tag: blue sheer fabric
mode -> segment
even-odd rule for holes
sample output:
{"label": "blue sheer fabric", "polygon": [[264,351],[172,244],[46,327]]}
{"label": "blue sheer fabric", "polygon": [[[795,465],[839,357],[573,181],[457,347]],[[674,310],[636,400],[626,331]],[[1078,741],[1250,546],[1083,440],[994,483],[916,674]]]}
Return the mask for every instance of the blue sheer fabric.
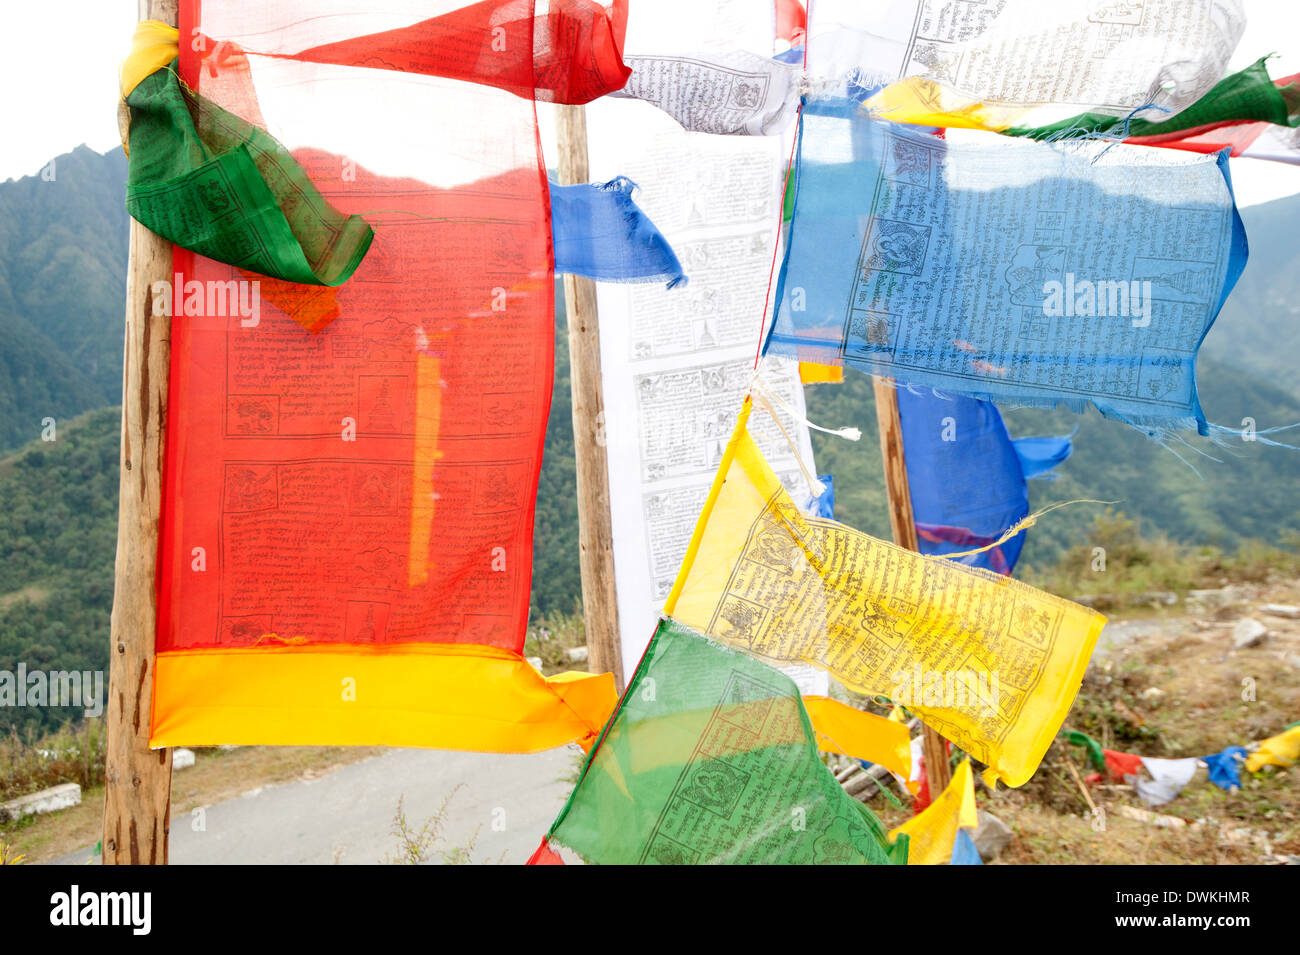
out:
{"label": "blue sheer fabric", "polygon": [[951,144],[908,127],[875,120],[849,99],[812,99],[805,101],[794,178],[794,208],[772,324],[764,351],[827,364],[848,363],[869,373],[972,396],[1031,406],[1095,407],[1153,434],[1184,426],[1210,430],[1195,392],[1195,360],[1199,346],[1246,262],[1247,246],[1228,178],[1226,154],[1179,160],[1166,150],[1091,142],[1052,145],[1032,143]]}
{"label": "blue sheer fabric", "polygon": [[623,176],[606,183],[563,186],[550,182],[552,226],[556,272],[584,276],[598,281],[629,282],[665,281],[670,289],[688,281],[675,253],[662,233],[631,198],[636,184]]}
{"label": "blue sheer fabric", "polygon": [[[1030,512],[1025,475],[1016,444],[1010,438],[998,409],[990,402],[959,396],[939,397],[929,389],[898,388],[898,399],[909,484],[921,552],[938,556],[988,546]],[[958,558],[959,562],[1010,575],[1024,546],[1024,531],[989,551]],[[1053,455],[1035,455],[1036,475],[1069,456],[1069,438],[1031,439],[1043,443],[1055,442]]]}

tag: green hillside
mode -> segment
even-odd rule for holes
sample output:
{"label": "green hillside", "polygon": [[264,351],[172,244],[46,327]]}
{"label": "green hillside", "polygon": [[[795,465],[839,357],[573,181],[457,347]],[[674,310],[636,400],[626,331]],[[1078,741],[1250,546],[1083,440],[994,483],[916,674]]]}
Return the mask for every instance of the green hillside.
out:
{"label": "green hillside", "polygon": [[16,447],[39,435],[44,417],[63,418],[120,401],[122,334],[129,219],[124,209],[126,162],[120,148],[101,155],[83,146],[52,161],[53,179],[32,176],[0,184],[0,391],[0,450]]}
{"label": "green hillside", "polygon": [[[1177,541],[1233,549],[1250,537],[1277,544],[1287,531],[1300,531],[1300,513],[1295,490],[1300,484],[1300,452],[1231,439],[1219,446],[1207,439],[1187,438],[1191,448],[1174,442],[1171,446],[1183,459],[1131,428],[1091,413],[1083,415],[1027,409],[1002,409],[1013,437],[1069,433],[1077,427],[1074,456],[1059,468],[1056,481],[1030,481],[1032,508],[1077,498],[1120,502],[1113,507],[1138,520],[1144,534],[1164,533]],[[818,470],[835,474],[837,518],[871,533],[887,537],[889,530],[870,379],[849,369],[844,384],[808,387],[808,418],[828,428],[854,424],[863,430],[863,440],[856,443],[813,433]],[[1203,403],[1210,420],[1239,427],[1243,417],[1254,416],[1259,427],[1300,422],[1300,399],[1262,380],[1203,358],[1199,364],[1199,383]],[[1064,551],[1083,542],[1099,506],[1077,505],[1053,513],[1030,531],[1021,566],[1042,567],[1056,560]],[[1194,448],[1219,458],[1218,462],[1202,456]]]}
{"label": "green hillside", "polygon": [[1295,360],[1300,351],[1300,250],[1294,240],[1300,215],[1300,196],[1292,196],[1244,209],[1241,214],[1248,233],[1250,252],[1247,267],[1203,345],[1203,353],[1208,357],[1259,376],[1300,397],[1300,373]]}
{"label": "green hillside", "polygon": [[[0,602],[0,670],[14,671],[21,660],[30,669],[103,669],[107,668],[116,534],[120,416],[116,408],[104,408],[61,424],[56,442],[35,442],[0,462]],[[0,716],[0,732],[8,728],[51,727],[81,711],[17,708]]]}
{"label": "green hillside", "polygon": [[[0,184],[0,514],[0,670],[26,665],[65,669],[106,666],[114,555],[119,420],[120,378],[127,220],[123,207],[124,162],[118,149],[101,156],[83,148],[57,159],[53,183],[34,177]],[[1282,545],[1300,531],[1300,507],[1296,506],[1300,453],[1232,440],[1221,448],[1201,438],[1190,441],[1222,461],[1212,461],[1181,445],[1172,445],[1200,474],[1172,453],[1121,424],[1090,415],[1012,409],[1005,412],[1013,436],[1067,433],[1076,428],[1076,451],[1055,482],[1032,482],[1032,506],[1079,498],[1113,500],[1147,535],[1232,550],[1251,538]],[[1203,405],[1211,421],[1235,427],[1250,416],[1259,428],[1300,422],[1300,380],[1291,357],[1300,346],[1299,267],[1289,224],[1300,215],[1300,196],[1243,211],[1252,245],[1251,264],[1206,344],[1199,377]],[[561,301],[557,316],[555,385],[536,510],[533,599],[534,613],[572,612],[580,599],[567,335]],[[888,532],[870,381],[850,370],[844,384],[808,388],[809,418],[825,426],[857,425],[865,436],[859,443],[814,434],[819,470],[835,474],[838,518],[880,536]],[[1063,553],[1088,542],[1098,507],[1080,504],[1052,514],[1031,532],[1021,567],[1044,573]],[[0,732],[8,721],[48,727],[69,714],[28,711],[0,715]],[[58,440],[49,444],[38,440],[45,416],[58,419]]]}

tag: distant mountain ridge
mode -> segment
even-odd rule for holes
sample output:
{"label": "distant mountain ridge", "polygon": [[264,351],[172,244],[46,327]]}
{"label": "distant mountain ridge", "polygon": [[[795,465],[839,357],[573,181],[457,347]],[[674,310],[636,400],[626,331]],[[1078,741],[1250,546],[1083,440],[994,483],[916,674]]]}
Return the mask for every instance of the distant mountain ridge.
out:
{"label": "distant mountain ridge", "polygon": [[1300,241],[1300,194],[1249,207],[1241,211],[1250,249],[1247,267],[1202,346],[1202,354],[1224,365],[1265,376],[1272,385],[1300,397]]}
{"label": "distant mountain ridge", "polygon": [[39,435],[44,417],[60,419],[120,401],[123,324],[129,219],[125,210],[126,160],[120,148],[101,154],[83,146],[52,160],[49,179],[38,175],[0,183],[0,358],[0,450],[15,447]]}

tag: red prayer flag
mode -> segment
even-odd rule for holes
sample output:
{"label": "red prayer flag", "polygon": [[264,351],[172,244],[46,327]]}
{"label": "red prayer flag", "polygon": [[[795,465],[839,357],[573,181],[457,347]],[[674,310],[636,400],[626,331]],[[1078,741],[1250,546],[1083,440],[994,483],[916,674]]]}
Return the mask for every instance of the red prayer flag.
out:
{"label": "red prayer flag", "polygon": [[608,9],[593,0],[551,0],[546,13],[535,17],[533,0],[486,0],[404,27],[316,46],[292,54],[276,53],[300,61],[365,67],[447,77],[500,88],[525,98],[568,104],[582,104],[622,88],[631,74],[621,58],[627,19],[627,0],[615,0]]}
{"label": "red prayer flag", "polygon": [[[341,66],[250,57],[256,96],[198,68],[199,54],[182,42],[181,77],[197,92],[231,111],[261,112],[320,193],[345,214],[363,216],[376,233],[369,252],[350,280],[324,301],[304,301],[291,284],[262,286],[260,278],[178,248],[174,254],[170,377],[160,556],[159,619],[151,741],[154,745],[261,744],[404,745],[524,752],[594,738],[616,702],[609,674],[544,677],[522,658],[531,579],[533,509],[552,385],[554,282],[546,175],[538,144],[534,105],[487,86]],[[284,0],[269,9],[245,0],[205,0],[201,25],[208,36],[251,34],[287,45],[311,29],[322,0]],[[326,325],[302,320],[303,313],[337,316]],[[195,4],[182,3],[181,14],[197,25]],[[353,25],[372,24],[379,16],[362,12]]]}

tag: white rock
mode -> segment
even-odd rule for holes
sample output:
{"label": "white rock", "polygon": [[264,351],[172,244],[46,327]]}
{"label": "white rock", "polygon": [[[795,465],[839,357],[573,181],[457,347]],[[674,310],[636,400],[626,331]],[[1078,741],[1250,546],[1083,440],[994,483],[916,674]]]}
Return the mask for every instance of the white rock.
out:
{"label": "white rock", "polygon": [[1300,607],[1291,605],[1271,604],[1267,604],[1260,608],[1262,612],[1269,615],[1291,619],[1300,619]]}
{"label": "white rock", "polygon": [[185,748],[174,748],[172,751],[172,768],[174,772],[194,766],[196,759],[195,754],[191,749]]}
{"label": "white rock", "polygon": [[[1182,818],[1160,814],[1128,805],[1119,805],[1118,814],[1126,818],[1145,823],[1158,828],[1179,829],[1187,827],[1188,823]],[[1193,828],[1200,828],[1194,824]]]}
{"label": "white rock", "polygon": [[971,838],[983,861],[988,862],[997,856],[1009,843],[1013,836],[1012,830],[996,816],[983,810],[977,810],[978,826]]}
{"label": "white rock", "polygon": [[18,819],[26,815],[47,813],[79,805],[82,800],[81,787],[75,783],[66,783],[34,793],[16,798],[0,804],[0,820]]}
{"label": "white rock", "polygon": [[1243,618],[1234,626],[1232,635],[1234,648],[1239,649],[1257,646],[1264,641],[1268,634],[1268,628],[1252,618]]}
{"label": "white rock", "polygon": [[543,662],[541,656],[531,656],[526,658],[526,662],[539,671],[543,670]]}
{"label": "white rock", "polygon": [[588,661],[588,648],[584,646],[570,648],[565,651],[565,656],[568,661],[574,663],[580,663]]}

